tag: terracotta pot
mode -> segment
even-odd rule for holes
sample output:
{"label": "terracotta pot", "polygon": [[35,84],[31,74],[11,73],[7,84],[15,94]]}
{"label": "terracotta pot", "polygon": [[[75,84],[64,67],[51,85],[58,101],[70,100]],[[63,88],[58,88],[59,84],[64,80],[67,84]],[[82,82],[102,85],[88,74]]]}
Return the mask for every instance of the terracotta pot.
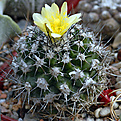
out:
{"label": "terracotta pot", "polygon": [[80,0],[66,0],[68,7],[68,13],[67,11],[68,15],[72,9],[72,8],[76,8],[76,7],[78,4]]}
{"label": "terracotta pot", "polygon": [[[68,13],[69,14],[71,12],[72,8],[76,8],[76,7],[78,4],[80,0],[63,0],[63,2],[66,1],[68,6],[67,14]],[[59,8],[60,8],[61,11],[62,1],[60,1],[61,5]]]}
{"label": "terracotta pot", "polygon": [[16,120],[11,118],[2,114],[1,115],[1,121],[18,121]]}

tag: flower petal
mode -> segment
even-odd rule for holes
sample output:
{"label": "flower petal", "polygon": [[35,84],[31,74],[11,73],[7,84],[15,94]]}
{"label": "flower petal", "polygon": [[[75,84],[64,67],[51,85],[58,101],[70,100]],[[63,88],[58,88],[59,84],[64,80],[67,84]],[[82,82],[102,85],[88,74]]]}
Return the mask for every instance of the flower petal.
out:
{"label": "flower petal", "polygon": [[[48,9],[48,7],[44,8],[43,6],[41,13],[42,17],[46,18],[48,21],[52,21],[52,16],[51,18],[52,12],[52,11],[50,7],[50,5]],[[47,8],[47,9],[46,10],[46,8]]]}
{"label": "flower petal", "polygon": [[66,17],[67,15],[67,2],[64,2],[61,8],[61,16]]}
{"label": "flower petal", "polygon": [[60,38],[62,35],[54,33],[51,33],[51,36],[55,38]]}
{"label": "flower petal", "polygon": [[48,17],[51,15],[52,11],[50,6],[46,4],[45,5],[45,14],[48,15],[50,15],[46,17]]}
{"label": "flower petal", "polygon": [[69,17],[66,21],[65,19],[65,23],[67,23],[67,25],[64,29],[60,34],[62,35],[75,23],[76,19],[77,18],[72,17],[70,19]]}
{"label": "flower petal", "polygon": [[45,4],[45,9],[50,10],[51,8],[49,5]]}
{"label": "flower petal", "polygon": [[41,31],[45,32],[45,35],[47,33],[46,30],[45,25],[40,23],[41,22],[38,22],[34,21],[35,24],[39,27]]}
{"label": "flower petal", "polygon": [[44,23],[42,15],[38,13],[34,13],[33,16],[33,20],[39,22]]}
{"label": "flower petal", "polygon": [[66,20],[70,23],[74,22],[73,23],[73,24],[79,21],[80,20],[82,19],[78,19],[81,17],[81,13],[77,13],[79,14],[75,14],[69,17],[70,18]]}
{"label": "flower petal", "polygon": [[42,6],[41,15],[44,17],[48,16],[47,15],[46,9],[43,7]]}
{"label": "flower petal", "polygon": [[54,2],[51,6],[51,10],[52,10],[55,17],[57,17],[59,14],[59,8]]}
{"label": "flower petal", "polygon": [[46,25],[51,32],[52,32],[52,29],[50,24],[49,21]]}
{"label": "flower petal", "polygon": [[41,16],[42,15],[38,13],[34,13],[33,16],[34,23],[41,29],[39,30],[41,30],[46,33],[45,22],[46,22],[45,19]]}
{"label": "flower petal", "polygon": [[81,20],[79,17],[81,16],[80,12],[79,14],[76,14],[71,16],[65,20],[65,24],[66,22],[68,24],[64,30],[60,33],[62,35],[74,24]]}

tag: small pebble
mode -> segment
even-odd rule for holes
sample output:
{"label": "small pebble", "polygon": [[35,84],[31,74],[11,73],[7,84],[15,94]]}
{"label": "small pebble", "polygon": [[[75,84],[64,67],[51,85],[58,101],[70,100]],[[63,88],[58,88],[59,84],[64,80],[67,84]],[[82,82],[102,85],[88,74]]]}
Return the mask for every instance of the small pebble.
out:
{"label": "small pebble", "polygon": [[86,12],[90,12],[91,8],[92,8],[91,4],[87,3],[86,3],[82,6],[81,6],[83,11]]}
{"label": "small pebble", "polygon": [[121,43],[121,32],[119,32],[116,36],[113,42],[112,46],[113,48],[117,48]]}
{"label": "small pebble", "polygon": [[40,120],[41,121],[40,118],[38,119],[39,116],[34,115],[34,116],[28,113],[28,115],[26,112],[24,119],[24,121],[36,121]]}
{"label": "small pebble", "polygon": [[106,35],[111,36],[113,34],[115,33],[113,32],[117,32],[115,34],[119,32],[119,29],[120,25],[119,24],[115,19],[111,18],[109,19],[108,19],[104,21],[103,20],[103,25],[105,25],[103,32],[105,34],[106,32]]}
{"label": "small pebble", "polygon": [[4,64],[3,63],[1,60],[0,65],[0,66]]}
{"label": "small pebble", "polygon": [[19,118],[18,121],[23,121],[22,118]]}
{"label": "small pebble", "polygon": [[0,99],[4,99],[7,98],[7,94],[1,94],[0,97]]}
{"label": "small pebble", "polygon": [[10,106],[6,103],[4,102],[2,103],[1,104],[1,105],[8,109],[9,107]]}
{"label": "small pebble", "polygon": [[96,119],[96,121],[103,121],[103,119]]}
{"label": "small pebble", "polygon": [[[121,91],[116,91],[116,95],[120,95],[119,94],[121,95]],[[119,97],[118,100],[121,100],[121,97]]]}
{"label": "small pebble", "polygon": [[113,74],[118,75],[120,74],[119,70],[117,70],[119,69],[113,66],[109,66],[109,68],[112,72],[113,70]]}
{"label": "small pebble", "polygon": [[32,107],[29,105],[25,105],[25,109],[30,109]]}
{"label": "small pebble", "polygon": [[121,75],[121,67],[119,70],[119,71]]}
{"label": "small pebble", "polygon": [[7,109],[3,106],[0,105],[1,113],[10,113],[11,111]]}
{"label": "small pebble", "polygon": [[100,115],[101,117],[105,117],[110,115],[110,107],[105,107],[100,110]]}
{"label": "small pebble", "polygon": [[40,121],[45,121],[42,119],[40,119]]}
{"label": "small pebble", "polygon": [[105,10],[103,12],[102,10],[101,17],[104,21],[105,20],[111,18],[111,16],[109,12]]}
{"label": "small pebble", "polygon": [[116,83],[117,82],[121,81],[121,77],[117,77],[116,79]]}
{"label": "small pebble", "polygon": [[109,10],[112,16],[116,16],[114,15],[118,14],[118,11],[115,9],[111,9]]}
{"label": "small pebble", "polygon": [[12,110],[13,105],[11,103],[9,106],[10,111],[11,110]]}
{"label": "small pebble", "polygon": [[[119,69],[121,68],[121,62],[117,63],[115,63],[111,65]],[[120,73],[121,73],[121,72],[120,71]]]}
{"label": "small pebble", "polygon": [[95,110],[94,114],[96,118],[99,118],[100,116],[100,110],[103,108],[99,108]]}
{"label": "small pebble", "polygon": [[119,13],[118,13],[113,17],[119,22],[117,23],[121,23],[121,12]]}
{"label": "small pebble", "polygon": [[115,109],[118,109],[119,105],[116,101],[113,105],[114,110]]}
{"label": "small pebble", "polygon": [[16,41],[20,39],[18,38],[20,37],[16,36],[13,38],[15,42]]}
{"label": "small pebble", "polygon": [[120,109],[116,109],[118,110],[115,110],[116,115],[120,116],[121,114],[121,110]]}
{"label": "small pebble", "polygon": [[115,86],[116,89],[120,89],[121,87],[121,81],[120,81],[116,83]]}
{"label": "small pebble", "polygon": [[99,14],[100,12],[100,7],[98,5],[94,5],[92,9],[92,12],[95,12]]}
{"label": "small pebble", "polygon": [[89,22],[90,22],[94,23],[99,21],[99,15],[97,13],[91,12],[88,14],[89,16],[88,20],[89,18]]}
{"label": "small pebble", "polygon": [[0,99],[0,104],[6,101],[5,100],[5,99]]}
{"label": "small pebble", "polygon": [[119,109],[121,110],[121,105],[119,105]]}
{"label": "small pebble", "polygon": [[18,105],[13,105],[12,108],[14,111],[18,111],[19,107]]}
{"label": "small pebble", "polygon": [[3,93],[1,89],[0,92],[0,99],[4,99],[7,98],[7,94]]}
{"label": "small pebble", "polygon": [[[115,103],[113,103],[113,107],[115,109],[116,109],[120,106],[119,105],[116,101]],[[115,96],[111,96],[110,98],[112,102],[114,102],[113,101],[116,97]]]}
{"label": "small pebble", "polygon": [[86,121],[94,121],[94,118],[93,118],[89,116]]}
{"label": "small pebble", "polygon": [[120,3],[117,7],[117,10],[121,12],[121,5]]}
{"label": "small pebble", "polygon": [[11,115],[11,118],[16,119],[18,119],[18,113],[14,111],[13,111]]}
{"label": "small pebble", "polygon": [[117,61],[117,57],[118,53],[115,53],[114,56],[114,57]]}
{"label": "small pebble", "polygon": [[83,118],[85,118],[87,114],[88,113],[82,113],[81,116]]}
{"label": "small pebble", "polygon": [[[75,118],[70,119],[73,121],[82,121],[80,118],[77,117]],[[40,119],[40,121],[42,120],[43,121],[43,119]]]}

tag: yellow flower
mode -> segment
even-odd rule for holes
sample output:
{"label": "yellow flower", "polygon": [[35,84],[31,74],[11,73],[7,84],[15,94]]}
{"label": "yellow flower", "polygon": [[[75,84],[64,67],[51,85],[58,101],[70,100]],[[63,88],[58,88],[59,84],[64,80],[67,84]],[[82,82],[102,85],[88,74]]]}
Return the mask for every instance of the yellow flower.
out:
{"label": "yellow flower", "polygon": [[76,23],[82,19],[80,19],[81,13],[75,14],[76,15],[71,15],[69,18],[67,15],[67,2],[64,2],[61,8],[61,12],[59,12],[59,8],[54,2],[51,6],[51,8],[49,5],[45,4],[45,7],[42,8],[41,14],[37,13],[34,13],[33,16],[34,23],[47,35],[49,34],[49,36],[56,38],[60,38],[70,27],[71,25]]}

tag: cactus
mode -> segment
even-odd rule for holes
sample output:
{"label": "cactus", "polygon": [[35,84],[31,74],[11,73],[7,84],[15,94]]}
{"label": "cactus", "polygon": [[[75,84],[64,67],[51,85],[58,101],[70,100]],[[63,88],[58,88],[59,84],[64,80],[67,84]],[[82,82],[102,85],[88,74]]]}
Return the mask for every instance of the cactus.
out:
{"label": "cactus", "polygon": [[[52,43],[50,39],[35,26],[29,26],[27,29],[27,34],[22,37],[14,44],[13,49],[17,51],[18,54],[17,57],[13,57],[13,60],[11,65],[14,72],[14,76],[13,80],[17,83],[20,90],[21,90],[15,98],[16,98],[22,94],[28,95],[28,104],[30,100],[31,101],[36,102],[36,101],[42,105],[41,110],[43,109],[50,112],[50,110],[46,104],[52,104],[53,110],[59,111],[58,115],[62,111],[67,112],[65,111],[72,112],[73,116],[75,111],[77,113],[82,109],[96,102],[97,95],[106,87],[105,83],[106,77],[106,64],[105,57],[108,53],[103,47],[97,44],[95,40],[87,36],[93,34],[89,32],[84,33],[81,25],[77,24],[67,32],[67,34],[61,38],[58,42]],[[19,79],[14,79],[19,76]],[[38,99],[35,101],[33,100]]]}
{"label": "cactus", "polygon": [[23,105],[27,103],[33,107],[28,111],[37,111],[45,113],[47,117],[64,117],[75,116],[82,111],[89,111],[89,107],[93,104],[96,104],[98,95],[100,94],[102,90],[106,88],[106,79],[107,81],[106,72],[107,72],[110,58],[109,57],[110,51],[106,50],[105,46],[102,45],[100,41],[96,41],[95,35],[82,25],[78,24],[73,24],[70,28],[62,37],[58,38],[54,38],[48,35],[48,36],[44,33],[36,26],[29,26],[26,31],[20,39],[13,45],[12,49],[19,54],[15,57],[14,56],[11,65],[12,70],[13,68],[14,74],[10,78],[16,83],[17,87],[15,90],[19,90],[15,94],[15,98],[21,97],[23,100]]}

